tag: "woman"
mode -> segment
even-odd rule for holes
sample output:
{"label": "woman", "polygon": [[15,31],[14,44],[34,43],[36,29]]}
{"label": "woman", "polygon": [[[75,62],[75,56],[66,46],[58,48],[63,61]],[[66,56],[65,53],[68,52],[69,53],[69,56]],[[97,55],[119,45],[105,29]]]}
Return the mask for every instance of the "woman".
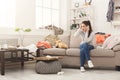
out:
{"label": "woman", "polygon": [[81,36],[82,40],[82,42],[80,44],[80,64],[81,62],[80,67],[80,69],[83,73],[85,71],[84,66],[85,61],[87,61],[89,68],[93,68],[94,66],[90,58],[90,54],[89,53],[91,49],[94,49],[94,46],[92,45],[92,41],[94,37],[94,33],[93,33],[90,21],[83,21],[80,26],[78,30],[76,31],[74,35],[75,37],[80,36]]}

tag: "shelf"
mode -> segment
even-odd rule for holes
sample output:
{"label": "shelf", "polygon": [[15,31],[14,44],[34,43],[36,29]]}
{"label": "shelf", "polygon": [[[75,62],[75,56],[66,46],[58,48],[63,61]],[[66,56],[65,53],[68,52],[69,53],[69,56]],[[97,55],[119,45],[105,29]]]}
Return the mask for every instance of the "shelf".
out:
{"label": "shelf", "polygon": [[112,25],[115,26],[120,26],[120,21],[112,21]]}
{"label": "shelf", "polygon": [[112,26],[116,27],[120,27],[120,7],[119,3],[120,5],[120,0],[114,0],[114,17],[113,15],[114,20],[112,22]]}
{"label": "shelf", "polygon": [[70,9],[73,10],[77,10],[82,9],[91,8],[91,5],[87,5],[89,6],[79,6],[81,7]]}
{"label": "shelf", "polygon": [[14,62],[19,62],[23,60],[24,61],[29,61],[34,59],[31,57],[27,58],[29,57],[20,58],[22,57],[19,57],[15,58],[7,58],[4,60]]}
{"label": "shelf", "polygon": [[84,17],[80,18],[76,18],[74,19],[74,18],[70,20],[80,20],[86,19],[90,19],[90,17]]}
{"label": "shelf", "polygon": [[[71,13],[70,11],[70,22],[71,26],[74,22],[74,24],[78,24],[82,22],[80,21],[88,20],[92,20],[93,18],[93,6],[91,5],[87,5],[89,6],[82,5],[84,6],[79,6],[78,8],[74,8],[70,9]],[[71,27],[71,29],[72,29],[72,28]]]}

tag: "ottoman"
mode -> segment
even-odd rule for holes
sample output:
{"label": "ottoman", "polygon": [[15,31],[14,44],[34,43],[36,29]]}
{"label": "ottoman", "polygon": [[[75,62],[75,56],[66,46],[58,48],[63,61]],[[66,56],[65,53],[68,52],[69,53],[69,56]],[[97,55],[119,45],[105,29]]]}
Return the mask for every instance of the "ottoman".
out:
{"label": "ottoman", "polygon": [[60,72],[62,67],[60,62],[57,60],[52,60],[48,61],[38,61],[35,66],[35,69],[38,74],[54,74]]}

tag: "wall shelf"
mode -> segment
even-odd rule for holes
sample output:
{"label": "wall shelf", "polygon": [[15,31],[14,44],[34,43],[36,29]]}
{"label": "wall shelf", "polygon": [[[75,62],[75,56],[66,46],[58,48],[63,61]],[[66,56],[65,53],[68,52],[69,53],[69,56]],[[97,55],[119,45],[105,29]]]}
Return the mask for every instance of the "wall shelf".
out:
{"label": "wall shelf", "polygon": [[115,26],[119,26],[120,28],[120,21],[112,21],[112,25]]}
{"label": "wall shelf", "polygon": [[74,18],[70,20],[79,20],[90,19],[90,17],[82,17],[80,18]]}
{"label": "wall shelf", "polygon": [[72,27],[72,24],[79,24],[83,21],[85,20],[89,20],[92,21],[93,17],[92,19],[93,15],[93,6],[91,5],[87,5],[89,6],[79,6],[78,8],[74,8],[70,9],[70,24]]}
{"label": "wall shelf", "polygon": [[114,20],[112,21],[112,25],[115,27],[120,27],[120,7],[119,3],[120,5],[120,0],[114,0]]}

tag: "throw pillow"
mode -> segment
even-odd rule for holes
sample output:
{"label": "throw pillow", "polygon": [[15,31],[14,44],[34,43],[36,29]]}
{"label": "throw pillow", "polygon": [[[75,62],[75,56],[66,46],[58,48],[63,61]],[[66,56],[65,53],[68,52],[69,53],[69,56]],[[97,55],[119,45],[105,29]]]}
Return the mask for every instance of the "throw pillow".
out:
{"label": "throw pillow", "polygon": [[97,44],[103,44],[107,37],[112,36],[109,34],[97,34],[95,35],[96,43]]}
{"label": "throw pillow", "polygon": [[55,46],[56,41],[55,43],[55,41],[60,39],[55,35],[50,34],[48,34],[50,35],[46,36],[44,40],[49,42],[51,46]]}

